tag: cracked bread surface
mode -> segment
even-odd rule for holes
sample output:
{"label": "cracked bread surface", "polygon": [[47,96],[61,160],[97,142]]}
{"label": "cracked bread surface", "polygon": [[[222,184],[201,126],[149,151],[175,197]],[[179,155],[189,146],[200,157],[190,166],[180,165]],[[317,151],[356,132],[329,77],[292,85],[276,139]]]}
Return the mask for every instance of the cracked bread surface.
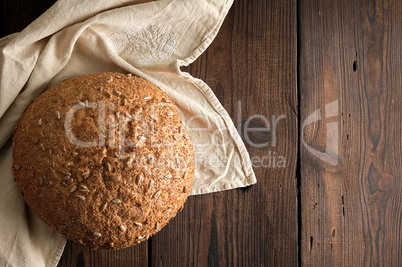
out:
{"label": "cracked bread surface", "polygon": [[192,142],[176,106],[167,94],[151,83],[134,75],[117,73],[96,73],[68,79],[52,87],[41,95],[29,106],[19,122],[13,138],[13,171],[17,185],[27,203],[35,215],[53,229],[70,239],[96,249],[100,248],[119,249],[142,242],[160,230],[182,207],[190,192],[194,171],[194,151]]}

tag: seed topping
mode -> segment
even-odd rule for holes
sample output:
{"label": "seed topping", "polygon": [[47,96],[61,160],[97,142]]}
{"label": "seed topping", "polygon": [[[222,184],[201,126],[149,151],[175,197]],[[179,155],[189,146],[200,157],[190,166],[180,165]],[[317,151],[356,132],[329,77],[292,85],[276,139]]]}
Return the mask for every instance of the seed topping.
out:
{"label": "seed topping", "polygon": [[110,177],[113,179],[111,180],[116,181],[121,179],[121,176],[119,175],[115,175]]}
{"label": "seed topping", "polygon": [[43,144],[41,143],[40,142],[39,147],[40,147],[42,151],[46,151],[46,150]]}
{"label": "seed topping", "polygon": [[121,200],[117,199],[113,199],[111,202],[114,204],[120,204],[121,202]]}
{"label": "seed topping", "polygon": [[100,212],[102,212],[106,210],[108,204],[107,203],[107,202],[103,204],[100,206]]}
{"label": "seed topping", "polygon": [[98,232],[94,232],[93,235],[97,237],[101,237],[101,233]]}
{"label": "seed topping", "polygon": [[154,198],[158,198],[160,196],[161,192],[161,190],[157,190],[159,191],[156,191],[153,197]]}
{"label": "seed topping", "polygon": [[80,185],[80,191],[85,192],[89,192],[89,191],[88,187],[84,185]]}
{"label": "seed topping", "polygon": [[138,185],[142,182],[143,178],[143,177],[141,174],[137,176],[136,181],[135,180],[136,185]]}
{"label": "seed topping", "polygon": [[128,165],[126,166],[131,166],[132,162],[133,162],[133,158],[130,158],[128,159],[126,164]]}
{"label": "seed topping", "polygon": [[76,197],[83,201],[85,201],[85,197],[80,195],[76,195]]}
{"label": "seed topping", "polygon": [[154,182],[155,181],[151,180],[148,185],[148,189],[151,189],[153,187],[154,183]]}

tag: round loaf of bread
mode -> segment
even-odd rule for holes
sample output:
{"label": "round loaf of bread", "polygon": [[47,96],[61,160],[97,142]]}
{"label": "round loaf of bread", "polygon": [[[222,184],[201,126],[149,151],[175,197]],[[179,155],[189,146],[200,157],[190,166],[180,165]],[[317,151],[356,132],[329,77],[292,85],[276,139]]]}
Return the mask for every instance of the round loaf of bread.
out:
{"label": "round loaf of bread", "polygon": [[93,248],[119,249],[139,243],[159,231],[182,208],[191,188],[194,171],[194,153],[192,143],[176,106],[166,93],[146,80],[129,74],[111,73],[98,73],[67,79],[52,87],[41,95],[29,106],[18,124],[13,140],[13,171],[19,189],[34,214],[53,229],[70,239]]}

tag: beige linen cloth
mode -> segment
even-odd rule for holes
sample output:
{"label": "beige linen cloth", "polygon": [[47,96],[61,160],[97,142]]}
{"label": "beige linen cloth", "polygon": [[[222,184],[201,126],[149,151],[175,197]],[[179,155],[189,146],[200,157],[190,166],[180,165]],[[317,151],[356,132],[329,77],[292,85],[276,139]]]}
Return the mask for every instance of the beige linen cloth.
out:
{"label": "beige linen cloth", "polygon": [[128,73],[129,72],[147,79],[169,94],[178,106],[185,122],[195,146],[196,170],[191,194],[200,194],[241,187],[254,184],[256,180],[247,151],[230,118],[212,91],[203,81],[194,78],[179,69],[194,61],[214,39],[232,3],[232,0],[187,1],[181,0],[166,0],[149,2],[108,0],[104,1],[60,0],[34,22],[21,32],[0,39],[0,178],[0,266],[56,266],[63,251],[67,239],[53,231],[36,218],[25,204],[13,180],[12,169],[12,147],[10,138],[19,119],[30,102],[48,88],[66,78],[91,73],[109,71]]}

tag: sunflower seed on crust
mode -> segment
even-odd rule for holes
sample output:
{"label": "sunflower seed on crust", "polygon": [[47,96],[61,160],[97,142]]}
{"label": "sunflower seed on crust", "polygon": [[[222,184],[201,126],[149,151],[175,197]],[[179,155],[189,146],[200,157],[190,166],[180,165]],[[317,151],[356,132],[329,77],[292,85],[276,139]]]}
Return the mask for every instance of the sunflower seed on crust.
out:
{"label": "sunflower seed on crust", "polygon": [[72,188],[71,186],[70,192],[72,193],[76,191],[77,190],[77,186],[73,186]]}
{"label": "sunflower seed on crust", "polygon": [[151,96],[147,96],[143,97],[144,100],[148,100],[151,99]]}
{"label": "sunflower seed on crust", "polygon": [[126,227],[124,225],[120,225],[119,229],[120,227],[120,231],[121,230],[125,232],[126,231]]}
{"label": "sunflower seed on crust", "polygon": [[61,118],[61,116],[58,110],[57,112],[56,110],[55,115],[56,113],[56,117],[59,121]]}
{"label": "sunflower seed on crust", "polygon": [[136,185],[140,185],[141,181],[142,183],[143,177],[141,174],[137,176],[136,181],[135,180]]}
{"label": "sunflower seed on crust", "polygon": [[40,143],[39,146],[40,147],[42,151],[46,151],[45,147],[44,147],[43,143]]}
{"label": "sunflower seed on crust", "polygon": [[93,235],[97,237],[101,237],[101,233],[98,232],[94,232]]}
{"label": "sunflower seed on crust", "polygon": [[105,211],[108,205],[106,201],[105,203],[101,205],[99,209],[101,213],[102,212]]}
{"label": "sunflower seed on crust", "polygon": [[84,185],[80,185],[80,189],[79,190],[83,192],[89,192],[89,191],[88,187]]}
{"label": "sunflower seed on crust", "polygon": [[80,195],[76,195],[76,197],[83,201],[85,201],[85,197]]}
{"label": "sunflower seed on crust", "polygon": [[110,170],[111,172],[112,168],[110,163],[106,163],[106,168],[109,172]]}
{"label": "sunflower seed on crust", "polygon": [[121,202],[121,200],[117,199],[113,199],[111,202],[114,204],[120,204]]}
{"label": "sunflower seed on crust", "polygon": [[153,198],[158,198],[160,196],[161,192],[161,190],[158,190],[158,192],[157,190],[153,196]]}
{"label": "sunflower seed on crust", "polygon": [[164,175],[166,176],[164,177],[169,179],[173,177],[171,174],[167,174],[169,175]]}
{"label": "sunflower seed on crust", "polygon": [[142,223],[138,222],[134,222],[135,225],[141,227],[142,227]]}
{"label": "sunflower seed on crust", "polygon": [[127,163],[127,166],[131,166],[132,162],[133,162],[133,158],[129,157],[131,158],[128,158],[126,165]]}
{"label": "sunflower seed on crust", "polygon": [[127,112],[125,113],[126,117],[130,118],[128,119],[133,119],[133,117],[131,116],[132,115]]}
{"label": "sunflower seed on crust", "polygon": [[117,181],[121,179],[121,176],[119,175],[113,175],[115,176],[111,176],[111,178],[113,181]]}
{"label": "sunflower seed on crust", "polygon": [[144,236],[139,236],[136,238],[140,240],[144,239]]}
{"label": "sunflower seed on crust", "polygon": [[39,118],[38,123],[39,126],[41,126],[43,122],[42,118]]}

